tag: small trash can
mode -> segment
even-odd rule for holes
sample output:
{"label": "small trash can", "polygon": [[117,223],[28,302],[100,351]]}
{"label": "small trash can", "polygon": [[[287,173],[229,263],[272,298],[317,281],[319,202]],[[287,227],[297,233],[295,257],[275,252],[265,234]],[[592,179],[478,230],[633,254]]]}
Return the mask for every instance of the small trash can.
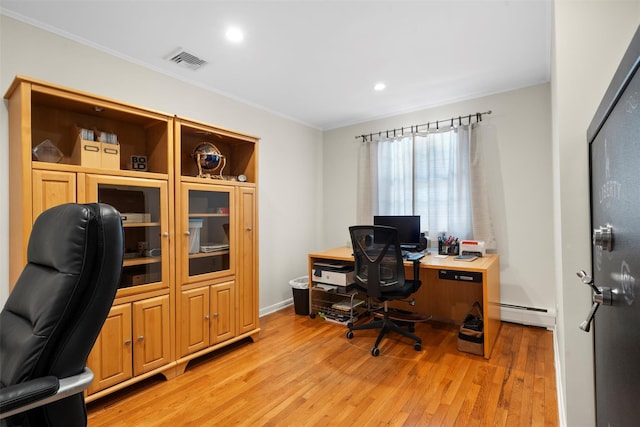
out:
{"label": "small trash can", "polygon": [[308,276],[304,276],[292,280],[289,282],[292,288],[293,297],[295,314],[302,315],[310,315],[309,306],[309,301]]}

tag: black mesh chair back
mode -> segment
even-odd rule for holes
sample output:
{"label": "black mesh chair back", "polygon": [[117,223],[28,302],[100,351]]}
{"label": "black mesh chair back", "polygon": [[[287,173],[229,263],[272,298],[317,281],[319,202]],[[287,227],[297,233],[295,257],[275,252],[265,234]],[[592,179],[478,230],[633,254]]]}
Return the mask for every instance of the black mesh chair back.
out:
{"label": "black mesh chair back", "polygon": [[[355,262],[355,278],[356,284],[367,292],[368,296],[382,300],[386,299],[387,292],[395,288],[402,287],[405,281],[402,253],[398,241],[397,230],[391,227],[381,226],[352,226],[350,230]],[[382,289],[388,291],[383,294]]]}
{"label": "black mesh chair back", "polygon": [[421,339],[409,331],[402,329],[401,325],[392,321],[389,314],[389,308],[387,302],[393,300],[402,300],[408,298],[419,289],[421,283],[419,279],[419,261],[413,261],[413,279],[409,280],[405,277],[405,269],[402,251],[398,239],[397,229],[392,227],[373,225],[360,225],[349,227],[355,263],[355,282],[357,287],[364,291],[369,299],[374,299],[384,304],[383,319],[374,319],[371,323],[356,325],[349,323],[348,327],[347,338],[353,338],[353,331],[365,329],[381,329],[371,353],[375,356],[379,355],[378,346],[385,334],[390,331],[394,331],[413,340],[416,351],[421,351]]}

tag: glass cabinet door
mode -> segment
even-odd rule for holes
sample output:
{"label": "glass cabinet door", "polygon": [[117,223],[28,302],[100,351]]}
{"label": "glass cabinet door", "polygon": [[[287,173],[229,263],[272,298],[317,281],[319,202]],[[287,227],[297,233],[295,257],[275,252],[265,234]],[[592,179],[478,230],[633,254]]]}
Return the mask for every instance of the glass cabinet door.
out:
{"label": "glass cabinet door", "polygon": [[184,235],[181,254],[183,260],[182,265],[182,274],[184,282],[191,282],[233,274],[234,268],[233,248],[235,243],[234,208],[232,188],[222,186],[184,183],[182,194],[182,223],[184,230]]}
{"label": "glass cabinet door", "polygon": [[89,175],[87,189],[89,201],[96,201],[111,205],[119,211],[123,220],[125,253],[120,288],[136,288],[135,292],[139,292],[141,286],[145,286],[145,290],[166,287],[169,282],[169,265],[168,261],[169,247],[167,192],[167,183],[162,181],[142,180],[131,178],[120,178]]}

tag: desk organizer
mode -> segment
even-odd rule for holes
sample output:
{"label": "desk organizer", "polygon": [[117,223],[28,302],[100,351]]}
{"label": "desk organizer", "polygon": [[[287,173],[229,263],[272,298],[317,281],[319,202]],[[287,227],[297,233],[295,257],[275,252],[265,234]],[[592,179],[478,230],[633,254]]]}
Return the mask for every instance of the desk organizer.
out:
{"label": "desk organizer", "polygon": [[459,243],[457,242],[452,243],[448,244],[445,242],[439,241],[438,244],[438,253],[441,255],[458,255],[459,253]]}

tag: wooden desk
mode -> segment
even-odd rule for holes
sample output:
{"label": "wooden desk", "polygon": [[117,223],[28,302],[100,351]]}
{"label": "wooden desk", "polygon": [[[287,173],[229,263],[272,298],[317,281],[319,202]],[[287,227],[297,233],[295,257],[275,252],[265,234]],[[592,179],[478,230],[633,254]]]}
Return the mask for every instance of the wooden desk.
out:
{"label": "wooden desk", "polygon": [[[451,256],[444,258],[436,258],[432,253],[421,259],[420,270],[421,287],[415,295],[416,304],[412,310],[433,316],[434,320],[460,325],[475,301],[480,302],[483,308],[484,328],[484,358],[489,358],[499,332],[501,323],[500,314],[500,274],[499,255],[491,254],[471,262],[457,261]],[[315,262],[328,262],[335,261],[354,262],[352,248],[346,246],[308,254],[309,287],[313,285],[313,267]],[[439,270],[477,272],[482,273],[482,283],[448,280],[442,280],[439,276]],[[406,263],[407,274],[411,277],[412,273],[410,263]]]}

